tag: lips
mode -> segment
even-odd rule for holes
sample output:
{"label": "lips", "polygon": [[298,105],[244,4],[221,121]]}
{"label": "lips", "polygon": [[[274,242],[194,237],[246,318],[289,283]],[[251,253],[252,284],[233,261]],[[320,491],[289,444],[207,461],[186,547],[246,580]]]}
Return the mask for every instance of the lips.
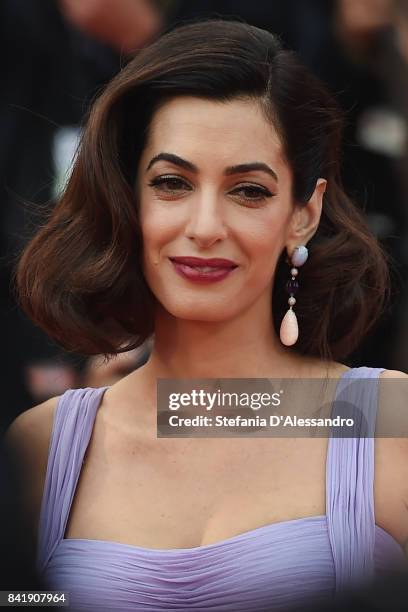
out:
{"label": "lips", "polygon": [[234,261],[223,258],[211,258],[207,259],[194,257],[170,257],[169,259],[173,265],[177,273],[185,279],[192,282],[199,283],[209,283],[218,282],[228,277],[239,266]]}
{"label": "lips", "polygon": [[215,269],[232,269],[237,267],[237,265],[234,261],[222,258],[211,258],[207,259],[194,257],[170,257],[169,259],[174,262],[178,264],[185,265],[197,269],[207,270],[211,271]]}

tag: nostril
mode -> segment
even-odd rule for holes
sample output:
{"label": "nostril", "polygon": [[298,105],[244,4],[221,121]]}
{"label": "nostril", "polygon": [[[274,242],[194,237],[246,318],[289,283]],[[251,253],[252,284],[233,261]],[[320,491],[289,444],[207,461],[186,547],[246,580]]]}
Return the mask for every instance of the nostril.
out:
{"label": "nostril", "polygon": [[228,233],[223,223],[219,222],[209,224],[205,222],[195,222],[187,226],[185,232],[186,236],[191,239],[194,239],[204,244],[211,245],[214,241],[226,238]]}

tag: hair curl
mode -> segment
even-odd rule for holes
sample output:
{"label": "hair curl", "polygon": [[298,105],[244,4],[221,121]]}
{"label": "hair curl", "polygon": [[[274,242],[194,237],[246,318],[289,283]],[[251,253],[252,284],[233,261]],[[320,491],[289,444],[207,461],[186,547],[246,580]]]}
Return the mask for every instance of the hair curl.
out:
{"label": "hair curl", "polygon": [[[23,251],[16,272],[16,287],[22,308],[42,328],[68,350],[90,355],[100,353],[110,355],[140,346],[154,331],[154,298],[144,278],[141,265],[142,241],[135,191],[136,170],[154,111],[167,100],[184,94],[210,100],[229,101],[239,97],[258,100],[266,116],[278,131],[294,178],[293,197],[298,205],[306,205],[320,176],[328,180],[319,227],[309,243],[310,257],[302,272],[300,296],[296,307],[301,333],[293,351],[326,359],[344,358],[352,352],[383,311],[389,295],[389,272],[385,254],[366,224],[363,215],[343,192],[340,180],[340,153],[343,119],[338,105],[319,80],[302,65],[293,52],[283,49],[276,37],[268,32],[238,21],[211,19],[175,27],[143,50],[111,81],[92,107],[66,189],[47,221]],[[287,308],[287,296],[284,289],[289,269],[283,252],[277,264],[272,300],[276,332]]]}

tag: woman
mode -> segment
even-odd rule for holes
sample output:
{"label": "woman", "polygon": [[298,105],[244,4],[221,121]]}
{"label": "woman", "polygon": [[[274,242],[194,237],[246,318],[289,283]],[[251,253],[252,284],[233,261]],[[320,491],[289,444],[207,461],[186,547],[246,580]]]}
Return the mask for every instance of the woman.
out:
{"label": "woman", "polygon": [[[376,440],[378,467],[373,478],[373,439],[204,438],[178,439],[156,438],[156,380],[163,378],[334,378],[340,384],[351,378],[406,377],[404,373],[375,368],[349,368],[341,362],[355,347],[382,311],[387,293],[387,268],[382,251],[339,185],[339,151],[341,123],[337,106],[322,86],[270,33],[236,21],[211,20],[175,28],[143,51],[110,83],[93,107],[65,194],[50,218],[21,257],[17,278],[22,304],[33,319],[69,349],[88,354],[114,354],[137,347],[154,334],[154,343],[148,363],[108,388],[72,390],[24,413],[12,426],[7,439],[21,450],[24,469],[30,473],[27,500],[37,541],[39,569],[52,588],[69,590],[74,609],[194,610],[279,610],[328,598],[347,585],[403,558],[402,546],[408,538],[407,444]],[[371,385],[358,408],[374,414],[376,385]],[[371,488],[375,486],[375,523]]]}

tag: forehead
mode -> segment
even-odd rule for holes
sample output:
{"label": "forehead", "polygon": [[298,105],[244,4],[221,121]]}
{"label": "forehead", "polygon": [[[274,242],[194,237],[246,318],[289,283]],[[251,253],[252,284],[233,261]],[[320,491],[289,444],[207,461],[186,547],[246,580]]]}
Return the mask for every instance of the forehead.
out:
{"label": "forehead", "polygon": [[284,164],[282,143],[276,130],[265,117],[259,104],[253,100],[234,100],[226,102],[215,101],[185,96],[166,101],[153,115],[146,144],[146,152],[165,150],[196,159],[198,166],[205,155],[209,155],[214,162],[221,162],[224,158],[230,161],[233,156],[237,162],[254,160]]}

